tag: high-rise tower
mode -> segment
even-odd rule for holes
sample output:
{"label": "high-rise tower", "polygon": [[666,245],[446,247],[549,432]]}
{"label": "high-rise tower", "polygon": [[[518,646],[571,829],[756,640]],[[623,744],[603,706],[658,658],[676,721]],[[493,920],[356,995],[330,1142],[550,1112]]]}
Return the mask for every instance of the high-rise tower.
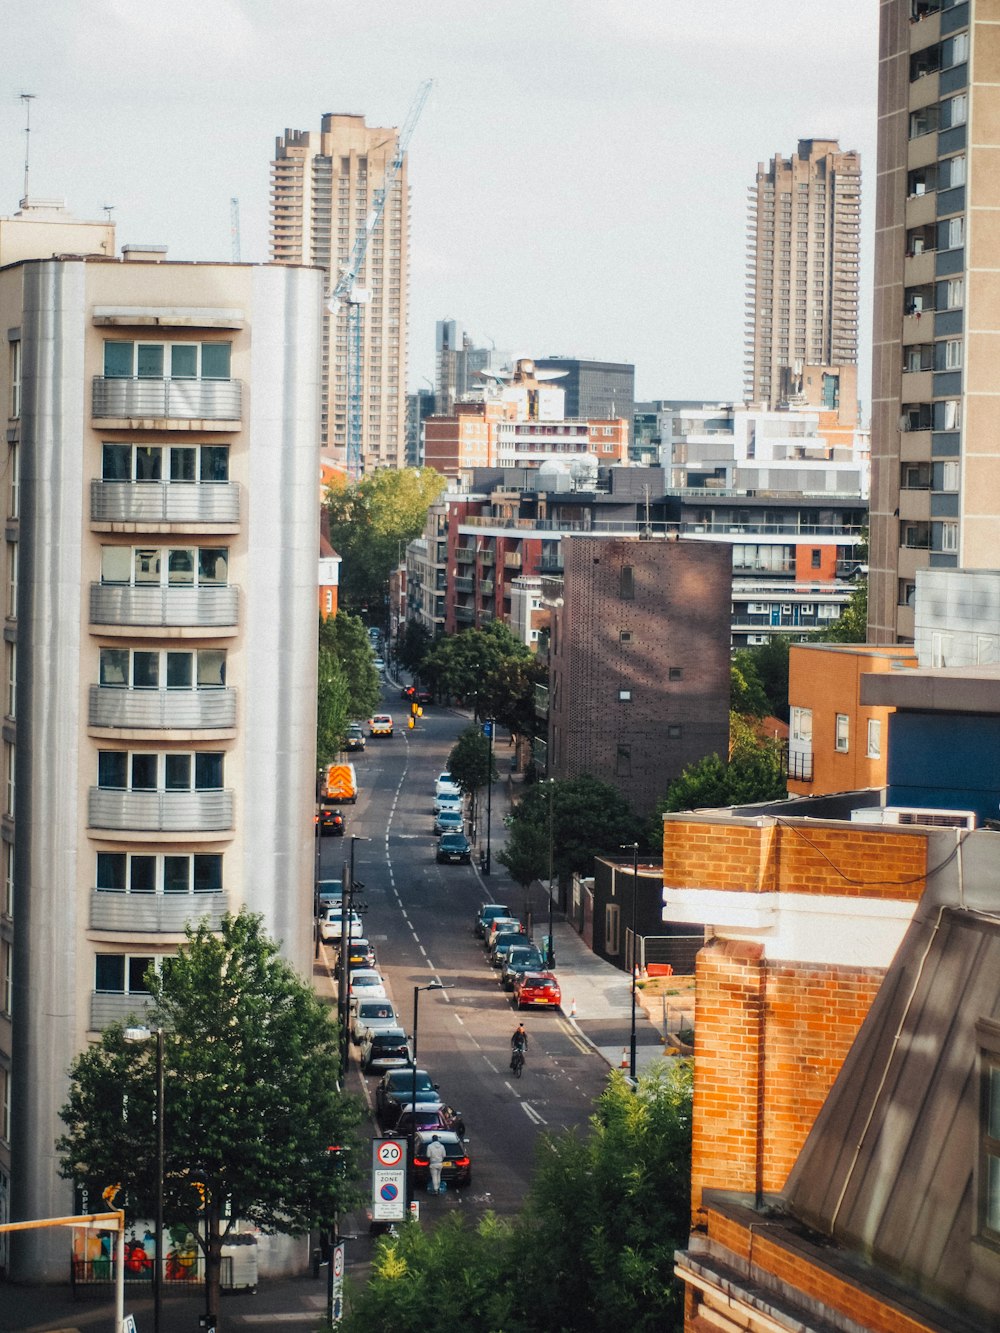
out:
{"label": "high-rise tower", "polygon": [[774,408],[801,395],[804,367],[831,368],[857,364],[861,166],[858,152],[841,152],[837,141],[828,139],[800,139],[797,153],[786,159],[776,155],[767,166],[759,162],[755,183],[749,190],[747,300],[744,399]]}
{"label": "high-rise tower", "polygon": [[997,345],[1000,340],[1000,181],[1000,46],[996,7],[981,0],[882,0],[880,24],[878,179],[877,184],[873,368],[869,638],[878,643],[913,641],[916,575],[919,568],[997,568],[1000,564],[1000,400],[997,396]]}
{"label": "high-rise tower", "polygon": [[[319,265],[327,271],[330,288],[348,261],[359,233],[364,231],[376,191],[380,189],[394,157],[398,129],[368,126],[360,114],[323,114],[320,132],[287,130],[277,139],[271,186],[271,255],[276,262]],[[361,315],[361,461],[364,470],[405,464],[406,405],[405,401],[409,212],[406,160],[371,239],[358,285],[363,303]],[[334,314],[327,312],[324,321],[322,445],[347,460],[349,346],[347,305]]]}

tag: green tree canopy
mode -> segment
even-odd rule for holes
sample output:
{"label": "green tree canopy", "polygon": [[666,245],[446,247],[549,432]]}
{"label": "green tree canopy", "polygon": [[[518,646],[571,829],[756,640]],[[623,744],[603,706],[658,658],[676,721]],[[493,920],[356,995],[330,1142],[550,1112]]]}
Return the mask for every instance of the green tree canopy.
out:
{"label": "green tree canopy", "polygon": [[342,489],[329,489],[327,497],[331,542],[342,559],[339,595],[342,603],[354,612],[368,608],[376,622],[382,622],[385,594],[390,573],[399,563],[402,546],[422,533],[430,504],[436,500],[446,485],[445,478],[432,468],[381,468]]}
{"label": "green tree canopy", "polygon": [[369,639],[364,624],[359,618],[340,610],[335,617],[320,620],[317,701],[317,759],[320,764],[329,761],[342,746],[347,724],[353,720],[368,717],[377,709],[380,698],[380,684]]}
{"label": "green tree canopy", "polygon": [[755,678],[760,684],[766,697],[767,705],[763,715],[770,713],[786,722],[789,716],[788,697],[788,662],[791,637],[787,635],[771,635],[765,644],[736,650],[733,656],[733,663],[745,680],[751,681]]}
{"label": "green tree canopy", "polygon": [[472,725],[462,730],[448,757],[448,770],[466,795],[471,795],[490,781],[495,781],[497,776],[496,766],[491,761],[490,743],[479,725]]}
{"label": "green tree canopy", "polygon": [[515,882],[525,888],[535,880],[548,878],[548,837],[546,829],[532,823],[509,819],[509,835],[506,843],[497,854],[497,860],[507,868]]}
{"label": "green tree canopy", "polygon": [[[594,857],[604,854],[617,855],[621,847],[642,839],[642,825],[624,796],[614,786],[587,775],[575,778],[555,781],[552,787],[552,825],[555,871],[561,878],[576,872],[592,874]],[[548,783],[539,783],[527,788],[511,817],[511,834],[519,823],[529,824],[548,837],[550,788]]]}
{"label": "green tree canopy", "polygon": [[679,1063],[641,1075],[634,1091],[621,1073],[612,1073],[585,1136],[570,1132],[543,1136],[538,1146],[535,1173],[524,1210],[507,1223],[489,1215],[473,1229],[454,1216],[432,1230],[408,1222],[397,1236],[379,1242],[367,1287],[352,1298],[343,1333],[497,1333],[679,1333],[683,1325],[683,1295],[673,1275],[674,1252],[686,1243],[690,1220],[691,1076],[689,1065]]}
{"label": "green tree canopy", "polygon": [[415,620],[408,620],[396,639],[396,659],[404,669],[416,675],[420,674],[424,659],[433,641],[432,635],[423,623]]}
{"label": "green tree canopy", "polygon": [[853,588],[850,599],[844,607],[839,618],[831,622],[826,629],[814,636],[816,641],[854,644],[867,642],[868,624],[868,578],[862,578]]}
{"label": "green tree canopy", "polygon": [[783,763],[784,747],[781,741],[762,737],[750,719],[731,714],[731,746],[728,761],[712,754],[689,766],[670,784],[666,796],[658,803],[652,819],[653,836],[662,836],[662,817],[664,813],[704,808],[713,808],[783,799],[787,794],[787,779]]}
{"label": "green tree canopy", "polygon": [[731,666],[731,686],[730,707],[732,711],[738,714],[760,717],[766,716],[769,710],[769,702],[753,658],[744,652],[738,661],[734,661]]}
{"label": "green tree canopy", "polygon": [[[361,1156],[352,1132],[360,1117],[358,1105],[336,1090],[340,1071],[336,1025],[314,991],[298,977],[264,933],[259,916],[244,911],[225,917],[217,935],[204,922],[187,930],[187,943],[146,978],[153,998],[148,1027],[164,1031],[165,1224],[188,1226],[204,1250],[208,1309],[218,1310],[222,1242],[238,1218],[267,1231],[299,1235],[326,1223],[355,1200],[353,1188],[331,1162],[330,1147],[336,1143],[356,1165]],[[67,1131],[56,1144],[62,1173],[98,1197],[110,1185],[121,1184],[129,1215],[139,1220],[153,1217],[157,1183],[155,1041],[130,1044],[118,1023],[73,1061],[69,1099],[60,1112]]]}
{"label": "green tree canopy", "polygon": [[[509,725],[508,715],[519,708],[518,697],[526,691],[527,672],[531,662],[531,652],[501,621],[495,621],[483,629],[471,629],[436,641],[424,657],[420,674],[439,695],[457,697],[472,703],[476,719],[495,717]],[[523,666],[523,674],[519,675],[514,665]]]}

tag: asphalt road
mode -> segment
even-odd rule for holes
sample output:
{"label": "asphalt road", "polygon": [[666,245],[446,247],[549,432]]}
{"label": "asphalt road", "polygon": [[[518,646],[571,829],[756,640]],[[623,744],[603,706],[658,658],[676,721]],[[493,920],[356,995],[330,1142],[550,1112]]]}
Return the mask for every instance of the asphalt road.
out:
{"label": "asphalt road", "polygon": [[[361,794],[349,813],[345,840],[325,838],[321,853],[324,875],[340,876],[353,834],[372,841],[355,843],[355,876],[365,884],[366,927],[404,1027],[413,1032],[414,987],[438,978],[448,989],[420,993],[417,1058],[440,1085],[443,1100],[463,1112],[473,1165],[472,1186],[440,1197],[421,1197],[423,1218],[458,1208],[470,1214],[513,1212],[520,1206],[530,1178],[536,1141],[543,1130],[584,1125],[606,1078],[607,1068],[559,1013],[540,1011],[523,1014],[529,1037],[528,1061],[520,1081],[509,1074],[510,1035],[519,1020],[471,927],[482,900],[506,901],[520,914],[524,906],[524,891],[512,884],[494,857],[492,874],[484,881],[477,866],[436,865],[432,817],[434,782],[467,718],[449,709],[427,708],[414,731],[407,731],[401,703],[387,695],[386,705],[398,721],[393,739],[370,740],[357,765]],[[372,1099],[376,1077],[361,1075],[354,1051],[348,1086]],[[502,843],[505,797],[496,794],[493,805],[493,837]],[[503,741],[496,752],[502,764],[507,752]]]}

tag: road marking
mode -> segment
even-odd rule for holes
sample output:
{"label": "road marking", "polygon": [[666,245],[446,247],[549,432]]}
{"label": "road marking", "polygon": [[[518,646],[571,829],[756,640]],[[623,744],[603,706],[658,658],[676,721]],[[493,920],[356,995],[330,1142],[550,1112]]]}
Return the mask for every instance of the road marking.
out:
{"label": "road marking", "polygon": [[506,1087],[514,1096],[518,1096],[515,1089],[508,1079],[504,1081],[505,1088]]}
{"label": "road marking", "polygon": [[577,1050],[581,1053],[587,1055],[593,1054],[593,1047],[587,1044],[574,1027],[569,1024],[565,1019],[560,1016],[557,1020],[558,1025]]}
{"label": "road marking", "polygon": [[464,1026],[464,1021],[459,1013],[455,1013],[454,1016],[456,1020],[460,1024]]}
{"label": "road marking", "polygon": [[426,950],[423,945],[418,943],[419,951],[424,958],[428,960],[428,956]]}
{"label": "road marking", "polygon": [[548,1123],[528,1102],[521,1101],[521,1106],[530,1119],[537,1125],[544,1125]]}
{"label": "road marking", "polygon": [[498,1068],[488,1057],[484,1056],[485,1064],[486,1062],[488,1066],[495,1074],[500,1072]]}

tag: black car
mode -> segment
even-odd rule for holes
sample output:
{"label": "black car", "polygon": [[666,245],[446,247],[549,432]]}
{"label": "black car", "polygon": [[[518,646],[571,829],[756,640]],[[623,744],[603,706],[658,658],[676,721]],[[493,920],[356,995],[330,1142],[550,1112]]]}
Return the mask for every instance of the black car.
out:
{"label": "black car", "polygon": [[434,702],[434,696],[432,692],[425,688],[420,688],[416,690],[415,701],[421,706],[431,706]]}
{"label": "black car", "polygon": [[436,859],[438,863],[464,863],[471,864],[471,844],[463,832],[450,832],[442,835],[438,841]]}
{"label": "black car", "polygon": [[357,723],[353,723],[348,726],[345,739],[344,748],[348,752],[364,751],[366,747],[366,739],[361,725]]}
{"label": "black car", "polygon": [[[375,1107],[377,1119],[383,1130],[394,1128],[404,1105],[413,1105],[414,1071],[411,1067],[390,1069],[380,1079],[375,1092]],[[416,1069],[416,1103],[426,1102],[437,1103],[439,1099],[438,1087],[425,1070]]]}
{"label": "black car", "polygon": [[482,903],[476,915],[474,929],[475,934],[481,938],[485,936],[487,929],[494,919],[501,917],[511,917],[511,910],[506,904],[494,903]]}
{"label": "black car", "polygon": [[342,812],[338,809],[326,806],[321,806],[317,817],[321,835],[330,834],[343,837],[345,829],[345,821]]}
{"label": "black car", "polygon": [[509,991],[513,989],[515,973],[543,970],[545,965],[540,951],[533,945],[526,943],[511,946],[508,950],[501,969],[501,982],[504,989]]}
{"label": "black car", "polygon": [[501,967],[506,957],[508,950],[525,942],[526,938],[523,932],[512,930],[499,933],[496,937],[489,955],[489,960],[492,966],[496,968]]}
{"label": "black car", "polygon": [[445,1155],[442,1165],[441,1180],[459,1189],[471,1183],[471,1165],[467,1143],[454,1131],[443,1130],[416,1132],[413,1163],[414,1169],[414,1184],[418,1187],[426,1186],[430,1175],[427,1148],[435,1135],[444,1148]]}
{"label": "black car", "polygon": [[381,1071],[392,1068],[412,1068],[412,1054],[406,1032],[401,1028],[389,1028],[376,1031],[369,1030],[362,1039],[359,1058],[362,1069],[366,1072]]}

